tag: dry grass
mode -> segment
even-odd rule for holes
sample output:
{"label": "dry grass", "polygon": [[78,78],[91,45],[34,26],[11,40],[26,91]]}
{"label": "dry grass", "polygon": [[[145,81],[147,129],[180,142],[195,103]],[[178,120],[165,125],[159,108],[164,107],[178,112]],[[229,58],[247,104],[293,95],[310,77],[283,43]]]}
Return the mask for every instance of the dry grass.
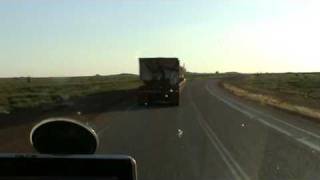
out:
{"label": "dry grass", "polygon": [[136,75],[122,74],[123,75],[101,76],[79,77],[61,77],[39,78],[0,78],[0,113],[9,113],[18,109],[35,108],[43,105],[50,106],[58,104],[66,103],[72,99],[89,95],[111,91],[137,88],[141,83]]}
{"label": "dry grass", "polygon": [[251,75],[238,79],[228,80],[223,83],[224,88],[230,91],[234,94],[238,96],[244,97],[251,100],[257,101],[263,104],[267,104],[284,110],[296,113],[309,117],[313,118],[320,119],[319,96],[320,88],[319,86],[320,74],[315,73],[307,74],[291,74],[275,74]]}

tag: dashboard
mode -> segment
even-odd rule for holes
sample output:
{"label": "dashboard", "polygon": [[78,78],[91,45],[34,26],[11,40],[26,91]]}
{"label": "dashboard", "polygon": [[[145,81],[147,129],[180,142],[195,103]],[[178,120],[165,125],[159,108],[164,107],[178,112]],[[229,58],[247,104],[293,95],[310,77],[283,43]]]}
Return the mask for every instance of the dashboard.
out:
{"label": "dashboard", "polygon": [[39,180],[37,179],[46,180],[110,180],[136,180],[136,163],[134,159],[128,156],[120,155],[74,155],[62,156],[26,154],[7,154],[5,155],[0,155],[0,180],[4,179],[9,180]]}

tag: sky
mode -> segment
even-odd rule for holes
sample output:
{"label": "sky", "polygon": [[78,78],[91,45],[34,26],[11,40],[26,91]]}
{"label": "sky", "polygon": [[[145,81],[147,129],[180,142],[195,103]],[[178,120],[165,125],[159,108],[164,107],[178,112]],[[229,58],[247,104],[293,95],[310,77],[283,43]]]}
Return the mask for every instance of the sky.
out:
{"label": "sky", "polygon": [[249,73],[258,72],[310,72],[319,71],[320,65],[320,3],[315,0],[0,0],[0,77],[23,76],[68,76],[127,73],[138,73],[138,57],[178,57],[186,67],[188,71],[197,72],[226,72],[233,71]]}

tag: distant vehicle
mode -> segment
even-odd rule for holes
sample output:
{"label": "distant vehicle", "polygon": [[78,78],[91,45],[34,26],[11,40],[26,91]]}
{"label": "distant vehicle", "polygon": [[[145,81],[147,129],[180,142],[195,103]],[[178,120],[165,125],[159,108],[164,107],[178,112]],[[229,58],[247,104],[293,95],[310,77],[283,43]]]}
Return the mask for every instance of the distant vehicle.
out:
{"label": "distant vehicle", "polygon": [[138,95],[138,101],[140,105],[148,105],[152,103],[159,102],[169,103],[169,104],[178,106],[180,101],[180,93],[184,86],[186,81],[184,76],[185,72],[185,68],[180,66],[179,58],[166,58],[159,57],[155,58],[139,58],[140,70],[140,78],[145,84],[139,88]]}

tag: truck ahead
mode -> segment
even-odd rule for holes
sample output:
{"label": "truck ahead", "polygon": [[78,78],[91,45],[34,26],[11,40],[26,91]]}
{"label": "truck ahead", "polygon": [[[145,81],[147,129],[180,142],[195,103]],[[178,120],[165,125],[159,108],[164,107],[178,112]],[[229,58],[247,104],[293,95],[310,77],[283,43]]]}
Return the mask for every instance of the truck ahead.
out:
{"label": "truck ahead", "polygon": [[139,88],[138,95],[138,100],[139,104],[143,105],[147,105],[158,102],[158,103],[163,102],[168,103],[174,105],[179,105],[180,99],[180,93],[183,88],[186,81],[184,76],[185,72],[185,68],[181,67],[180,63],[178,58],[166,58],[159,57],[155,58],[139,58],[140,75],[140,79],[145,84]]}

